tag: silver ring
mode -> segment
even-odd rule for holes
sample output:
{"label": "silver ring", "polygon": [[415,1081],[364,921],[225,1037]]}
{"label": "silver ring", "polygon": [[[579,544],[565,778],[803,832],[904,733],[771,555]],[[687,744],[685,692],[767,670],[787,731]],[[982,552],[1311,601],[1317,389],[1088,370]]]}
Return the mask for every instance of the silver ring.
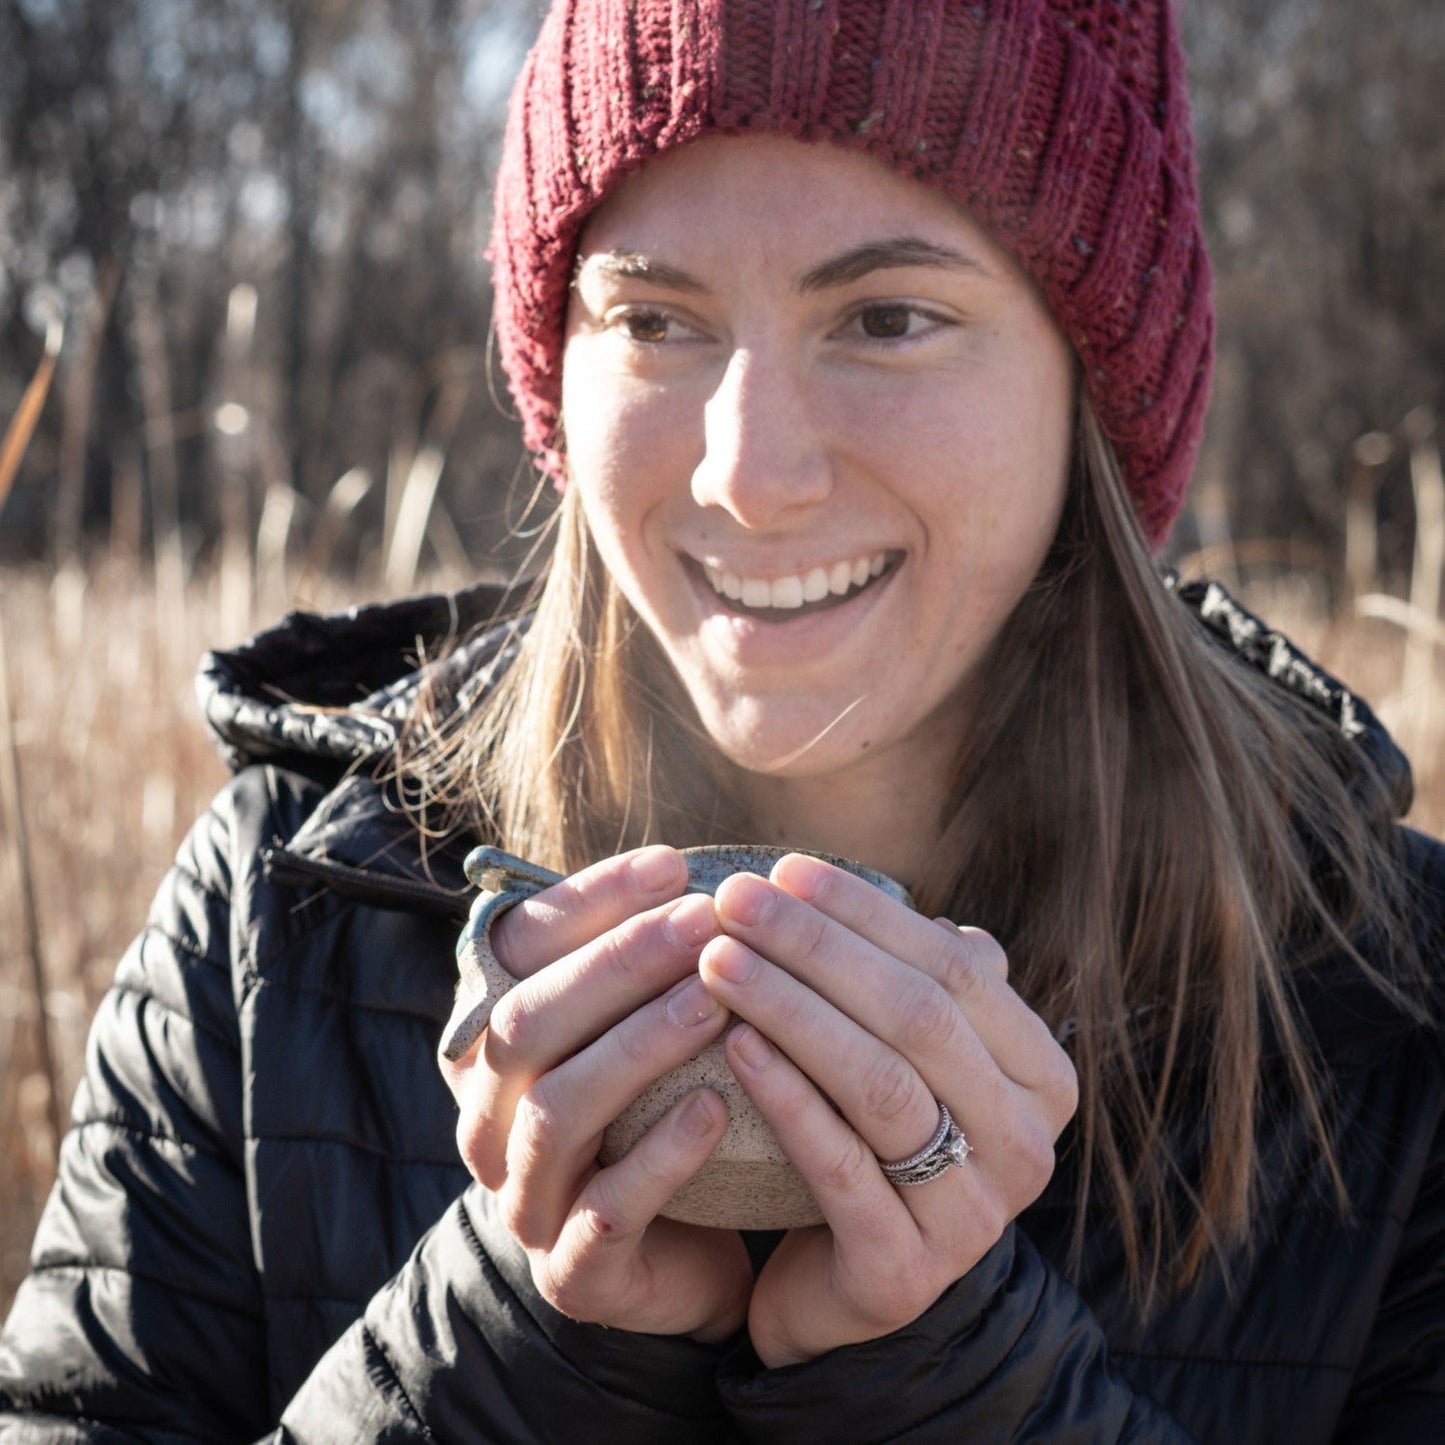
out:
{"label": "silver ring", "polygon": [[946,1106],[939,1102],[939,1126],[926,1145],[914,1154],[894,1162],[879,1161],[882,1172],[896,1187],[909,1187],[923,1184],[939,1177],[950,1167],[961,1167],[973,1149],[967,1142],[962,1132],[954,1122]]}

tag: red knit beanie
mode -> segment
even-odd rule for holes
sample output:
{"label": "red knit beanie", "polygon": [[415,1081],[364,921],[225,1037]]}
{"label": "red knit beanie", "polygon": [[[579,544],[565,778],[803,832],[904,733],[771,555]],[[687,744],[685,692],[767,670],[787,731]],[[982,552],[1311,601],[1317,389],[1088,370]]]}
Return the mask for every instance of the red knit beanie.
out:
{"label": "red knit beanie", "polygon": [[1183,58],[1168,0],[556,0],[514,91],[497,185],[493,248],[497,340],[529,445],[554,477],[564,470],[556,445],[565,308],[580,229],[602,198],[648,159],[709,133],[773,132],[867,152],[957,201],[1021,260],[1080,358],[1085,388],[1121,462],[1139,519],[1152,544],[1163,542],[1181,505],[1200,440],[1213,364],[1212,276],[1203,244]]}

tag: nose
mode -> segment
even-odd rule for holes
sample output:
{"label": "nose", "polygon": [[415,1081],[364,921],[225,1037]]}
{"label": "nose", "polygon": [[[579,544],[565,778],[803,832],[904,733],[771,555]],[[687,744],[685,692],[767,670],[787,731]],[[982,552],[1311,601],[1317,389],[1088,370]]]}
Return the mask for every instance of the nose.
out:
{"label": "nose", "polygon": [[699,506],[719,506],[749,530],[767,529],[825,500],[834,487],[831,460],[797,366],[790,360],[740,348],[731,353],[726,370],[704,409],[704,454],[692,475],[692,494]]}

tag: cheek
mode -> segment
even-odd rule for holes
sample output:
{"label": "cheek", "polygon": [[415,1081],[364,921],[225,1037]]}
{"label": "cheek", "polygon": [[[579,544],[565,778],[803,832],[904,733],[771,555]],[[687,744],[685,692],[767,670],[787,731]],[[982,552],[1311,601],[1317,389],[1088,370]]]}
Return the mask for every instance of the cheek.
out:
{"label": "cheek", "polygon": [[[588,364],[588,350],[584,345],[576,357],[570,347],[564,367],[562,394],[562,423],[571,472],[583,489],[609,496],[614,507],[621,499],[633,500],[674,482],[687,460],[689,425],[684,400],[675,394],[675,389],[649,383]],[[690,469],[680,473],[686,483]]]}

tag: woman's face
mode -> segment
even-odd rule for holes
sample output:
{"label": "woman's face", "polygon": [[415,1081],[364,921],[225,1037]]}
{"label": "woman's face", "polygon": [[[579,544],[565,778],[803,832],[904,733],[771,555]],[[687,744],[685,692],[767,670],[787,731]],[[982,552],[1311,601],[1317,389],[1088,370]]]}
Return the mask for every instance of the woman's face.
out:
{"label": "woman's face", "polygon": [[592,218],[583,235],[564,348],[563,417],[571,479],[606,567],[672,662],[716,746],[745,770],[794,777],[840,775],[862,763],[925,766],[954,754],[980,660],[1039,569],[1058,526],[1069,468],[1074,394],[1072,355],[1040,297],[1013,260],[952,202],[864,156],[778,137],[712,138],[668,154],[629,179]]}

